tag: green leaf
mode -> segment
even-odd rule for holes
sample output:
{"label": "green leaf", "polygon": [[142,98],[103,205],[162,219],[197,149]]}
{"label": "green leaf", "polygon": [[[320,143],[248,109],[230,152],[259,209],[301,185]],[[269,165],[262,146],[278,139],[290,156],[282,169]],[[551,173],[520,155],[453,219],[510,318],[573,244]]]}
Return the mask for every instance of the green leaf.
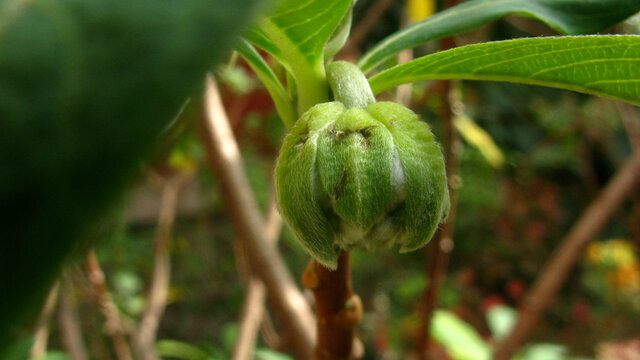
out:
{"label": "green leaf", "polygon": [[[277,10],[259,21],[259,28],[264,32],[279,51],[291,70],[299,92],[298,113],[301,114],[315,104],[328,101],[328,89],[325,78],[324,63],[324,52],[325,46],[351,6],[351,0],[286,0],[280,2]],[[254,40],[259,33],[252,32]],[[263,45],[268,43],[262,40]]]}
{"label": "green leaf", "polygon": [[428,80],[453,79],[503,81],[552,87],[570,90],[612,98],[628,102],[635,105],[640,105],[640,36],[635,35],[615,36],[579,36],[530,38],[470,45],[426,56],[386,70],[370,79],[371,87],[376,94],[400,84]]}
{"label": "green leaf", "polygon": [[430,328],[430,333],[431,337],[443,346],[454,360],[488,360],[491,356],[491,350],[489,346],[475,330],[475,329],[451,312],[442,310],[437,310],[434,314]]}
{"label": "green leaf", "polygon": [[286,60],[280,51],[276,46],[263,31],[258,28],[254,26],[249,29],[243,36],[247,40],[254,45],[265,51],[271,55],[283,65],[288,72],[292,71],[289,66]]}
{"label": "green leaf", "polygon": [[538,344],[532,344],[527,346],[516,356],[516,360],[568,360],[568,353],[566,347],[562,345],[549,343],[540,343]]}
{"label": "green leaf", "polygon": [[516,322],[518,314],[516,310],[504,305],[497,305],[490,308],[486,315],[486,321],[492,335],[495,340],[499,341],[506,337],[509,334]]}
{"label": "green leaf", "polygon": [[437,14],[387,37],[361,57],[358,64],[365,73],[372,71],[376,66],[386,59],[406,49],[412,48],[429,41],[438,39],[468,31],[510,14],[514,14],[537,19],[545,23],[560,33],[575,35],[579,34],[594,33],[610,27],[640,11],[640,3],[636,0],[598,0],[594,1],[576,0],[474,0],[466,2]]}
{"label": "green leaf", "polygon": [[255,349],[255,360],[293,360],[290,356],[268,349],[265,348]]}
{"label": "green leaf", "polygon": [[294,109],[292,101],[282,85],[280,81],[272,70],[253,46],[245,40],[241,40],[236,47],[236,51],[244,58],[260,79],[269,93],[282,120],[287,128],[291,127],[297,119],[296,113]]}
{"label": "green leaf", "polygon": [[181,359],[188,360],[205,360],[209,357],[207,353],[196,346],[184,342],[173,340],[166,339],[156,342],[156,348],[159,354],[164,357],[168,357]]}
{"label": "green leaf", "polygon": [[220,1],[200,0],[165,1],[149,0],[65,0],[32,0],[28,1],[3,1],[0,8],[0,199],[0,286],[7,290],[0,299],[0,350],[16,335],[16,328],[37,316],[39,308],[62,263],[74,251],[89,246],[91,227],[106,212],[138,171],[144,155],[149,155],[163,131],[171,122],[187,98],[201,88],[205,73],[230,50],[231,42],[251,18],[257,0]]}

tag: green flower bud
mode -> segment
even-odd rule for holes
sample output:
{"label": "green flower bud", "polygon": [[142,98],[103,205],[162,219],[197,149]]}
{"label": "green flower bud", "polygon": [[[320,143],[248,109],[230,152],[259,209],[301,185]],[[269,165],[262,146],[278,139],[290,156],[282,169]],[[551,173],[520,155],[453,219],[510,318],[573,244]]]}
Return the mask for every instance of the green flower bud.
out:
{"label": "green flower bud", "polygon": [[318,104],[308,110],[296,123],[285,139],[276,165],[275,176],[278,206],[282,215],[303,247],[320,263],[330,268],[335,268],[340,251],[354,249],[371,250],[398,245],[402,253],[422,247],[430,240],[438,225],[448,212],[449,200],[443,155],[427,124],[419,120],[418,116],[400,104],[388,102],[371,103],[364,108],[356,107],[347,108],[341,101]]}

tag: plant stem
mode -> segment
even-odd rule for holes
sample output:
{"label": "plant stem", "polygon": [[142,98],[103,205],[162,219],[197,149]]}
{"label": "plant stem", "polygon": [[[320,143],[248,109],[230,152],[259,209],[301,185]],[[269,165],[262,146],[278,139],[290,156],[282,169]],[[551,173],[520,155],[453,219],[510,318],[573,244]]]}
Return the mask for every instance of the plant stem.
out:
{"label": "plant stem", "polygon": [[314,261],[310,263],[303,276],[303,284],[314,293],[317,322],[318,340],[314,360],[346,360],[351,359],[355,335],[355,328],[359,323],[362,317],[362,306],[360,298],[354,294],[352,287],[350,265],[348,252],[344,251],[339,256],[337,268],[334,272]]}
{"label": "plant stem", "polygon": [[[446,273],[449,255],[453,248],[453,237],[455,218],[457,205],[458,175],[459,161],[456,149],[458,140],[457,132],[453,123],[453,114],[450,96],[452,85],[452,80],[437,81],[436,89],[441,98],[440,117],[443,124],[443,145],[450,200],[450,210],[447,220],[438,231],[434,240],[428,250],[428,265],[427,269],[428,287],[422,305],[422,323],[418,333],[418,346],[419,358],[423,360],[428,359],[430,343],[429,329],[434,310],[437,308],[439,300],[439,288]],[[446,50],[455,47],[454,39],[451,37],[443,39],[442,50]],[[455,1],[447,1],[446,6],[450,7],[455,5]]]}
{"label": "plant stem", "polygon": [[69,272],[65,271],[62,275],[60,282],[59,306],[58,313],[58,320],[60,331],[60,335],[65,349],[71,360],[87,360],[88,358],[83,338],[82,331],[76,308],[76,303],[74,295],[74,286]]}
{"label": "plant stem", "polygon": [[31,359],[37,359],[45,356],[47,350],[47,346],[49,334],[49,323],[52,315],[55,310],[59,292],[59,283],[56,283],[51,289],[45,303],[40,316],[38,320],[34,337],[34,343],[29,354]]}
{"label": "plant stem", "polygon": [[494,360],[506,360],[510,358],[527,338],[532,329],[537,323],[542,313],[550,303],[560,288],[586,246],[602,229],[627,195],[640,181],[640,151],[636,151],[621,169],[616,174],[606,187],[581,216],[543,269],[521,305],[518,320],[512,331],[504,341],[499,344],[494,356]]}
{"label": "plant stem", "polygon": [[163,180],[162,198],[155,241],[154,268],[148,298],[148,306],[141,320],[137,336],[138,357],[145,360],[151,360],[160,359],[155,349],[156,336],[160,320],[165,310],[170,281],[171,268],[169,247],[172,233],[172,229],[176,214],[179,190],[182,180],[179,174],[171,178]]}
{"label": "plant stem", "polygon": [[200,120],[202,142],[206,149],[208,158],[219,180],[222,195],[231,211],[231,217],[238,232],[245,242],[254,274],[258,275],[265,285],[273,305],[290,332],[295,334],[293,345],[298,359],[310,359],[315,339],[315,330],[313,326],[313,315],[304,297],[295,284],[275,244],[269,242],[264,232],[265,224],[245,173],[239,148],[235,142],[213,77],[207,76],[204,113]]}
{"label": "plant stem", "polygon": [[124,326],[120,316],[119,310],[113,301],[107,286],[104,273],[100,266],[94,250],[90,250],[87,255],[86,262],[86,271],[92,285],[96,301],[105,318],[105,329],[112,341],[115,353],[118,360],[132,360],[128,342],[126,338]]}
{"label": "plant stem", "polygon": [[[267,295],[265,286],[258,276],[252,273],[250,265],[247,260],[246,247],[241,239],[237,239],[237,243],[236,260],[239,268],[239,272],[246,274],[244,280],[246,284],[246,293],[239,328],[238,335],[233,353],[232,360],[252,360],[258,332],[263,321],[266,310],[264,304]],[[282,225],[282,220],[277,210],[275,199],[272,199],[265,231],[269,242],[275,244],[279,237]]]}

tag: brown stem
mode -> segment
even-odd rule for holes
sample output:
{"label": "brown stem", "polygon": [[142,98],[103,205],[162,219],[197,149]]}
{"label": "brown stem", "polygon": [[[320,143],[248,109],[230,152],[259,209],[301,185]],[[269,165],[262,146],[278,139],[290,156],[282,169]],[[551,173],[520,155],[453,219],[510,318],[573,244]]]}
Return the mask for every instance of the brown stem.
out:
{"label": "brown stem", "polygon": [[620,115],[628,137],[634,151],[640,150],[640,119],[638,115],[637,110],[631,105],[620,102],[615,102],[616,107]]}
{"label": "brown stem", "polygon": [[65,271],[61,279],[59,299],[58,320],[62,342],[71,360],[87,360],[88,358],[86,351],[82,334],[82,330],[76,309],[76,305],[74,295],[74,287],[70,275]]}
{"label": "brown stem", "polygon": [[347,42],[341,51],[340,58],[352,56],[356,58],[358,57],[353,55],[358,53],[358,49],[363,39],[378,22],[382,16],[393,4],[393,0],[377,0],[373,6],[372,5],[362,19],[352,31]]}
{"label": "brown stem", "polygon": [[303,276],[303,284],[312,291],[314,295],[317,320],[318,341],[315,351],[315,360],[347,360],[351,359],[356,327],[362,318],[362,305],[359,297],[353,293],[352,286],[350,265],[348,252],[344,251],[339,256],[337,269],[332,271],[326,268],[315,261],[309,264]]}
{"label": "brown stem", "polygon": [[[454,225],[457,206],[457,192],[459,185],[458,175],[459,161],[457,151],[458,135],[453,123],[453,114],[450,96],[452,89],[452,81],[437,81],[436,90],[441,99],[440,116],[444,130],[443,143],[445,162],[450,198],[450,212],[446,221],[437,232],[434,239],[428,249],[428,263],[427,270],[428,286],[422,302],[422,321],[418,333],[418,358],[424,360],[429,358],[430,343],[429,329],[434,310],[437,308],[439,300],[439,288],[446,273],[449,255],[453,248],[453,239]],[[455,47],[454,37],[443,38],[442,51]],[[456,5],[457,1],[447,0],[444,7],[450,7]]]}
{"label": "brown stem", "polygon": [[258,275],[266,286],[271,302],[290,332],[295,335],[292,344],[299,359],[311,359],[315,335],[313,316],[307,302],[293,280],[276,246],[268,241],[264,232],[265,224],[246,176],[239,149],[233,138],[233,134],[229,126],[226,114],[222,105],[213,76],[207,76],[204,115],[200,118],[201,135],[202,141],[206,149],[208,158],[220,182],[221,192],[231,213],[231,217],[240,236],[244,239],[254,274]]}
{"label": "brown stem", "polygon": [[[234,350],[232,360],[248,360],[252,359],[258,332],[262,323],[265,312],[265,308],[264,304],[266,296],[266,289],[259,277],[251,273],[251,269],[248,263],[241,260],[246,258],[241,250],[236,258],[243,268],[244,272],[248,274],[245,299],[239,329],[238,336]],[[267,240],[271,243],[275,244],[279,237],[282,224],[282,220],[278,213],[274,199],[270,208],[266,229],[265,229]],[[242,246],[242,250],[246,250],[246,246]],[[240,245],[243,245],[240,240]]]}
{"label": "brown stem", "polygon": [[160,320],[164,312],[170,283],[171,264],[169,247],[172,234],[172,229],[175,219],[181,180],[181,176],[177,175],[163,181],[162,197],[155,242],[154,267],[148,298],[148,306],[141,320],[136,340],[136,346],[139,358],[146,360],[160,359],[155,349],[156,336]]}
{"label": "brown stem", "polygon": [[35,329],[34,343],[30,351],[30,359],[36,359],[44,356],[47,350],[47,346],[49,334],[49,323],[52,315],[55,309],[59,291],[59,285],[57,282],[51,289],[45,303]]}
{"label": "brown stem", "polygon": [[521,305],[517,323],[506,339],[499,344],[494,356],[495,360],[508,360],[526,339],[532,329],[538,321],[542,313],[550,303],[563,283],[589,241],[600,232],[628,194],[640,180],[640,151],[636,151],[621,169],[616,174],[601,193],[591,204],[576,222],[567,236],[563,239],[559,248],[555,251],[550,260],[543,269]]}
{"label": "brown stem", "polygon": [[119,310],[113,301],[106,282],[104,273],[100,266],[94,250],[90,250],[87,255],[86,262],[86,270],[92,285],[95,298],[98,305],[105,318],[105,331],[110,336],[116,356],[118,360],[132,360],[131,354],[125,333],[125,327],[121,318]]}

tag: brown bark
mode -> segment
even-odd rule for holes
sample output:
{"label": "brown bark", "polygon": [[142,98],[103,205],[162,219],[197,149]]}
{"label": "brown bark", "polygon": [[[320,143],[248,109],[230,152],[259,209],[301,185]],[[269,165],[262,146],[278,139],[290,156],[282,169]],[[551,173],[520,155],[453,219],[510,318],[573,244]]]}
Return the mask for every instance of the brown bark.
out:
{"label": "brown bark", "polygon": [[314,293],[317,322],[318,340],[314,360],[348,360],[352,358],[352,354],[355,335],[355,328],[359,323],[362,317],[362,305],[359,297],[353,293],[349,257],[349,252],[343,251],[340,255],[337,269],[333,271],[328,269],[313,260],[308,267],[303,276],[303,284]]}
{"label": "brown bark", "polygon": [[147,360],[160,359],[155,349],[156,336],[159,324],[165,309],[169,289],[171,268],[169,247],[172,234],[172,229],[176,214],[179,190],[182,180],[178,174],[172,178],[163,180],[162,198],[155,241],[154,268],[148,298],[148,306],[141,320],[136,340],[137,356],[142,359]]}
{"label": "brown bark", "polygon": [[298,359],[310,359],[315,339],[315,330],[313,326],[313,316],[309,306],[295,283],[275,245],[269,242],[264,232],[265,224],[245,173],[240,152],[235,142],[213,78],[213,76],[207,76],[204,113],[200,120],[202,142],[205,146],[208,158],[218,178],[221,188],[220,194],[224,197],[236,229],[245,242],[254,275],[258,275],[265,285],[271,302],[290,333],[295,334],[292,343]]}
{"label": "brown bark", "polygon": [[59,285],[57,282],[51,289],[47,298],[36,326],[34,337],[34,343],[30,351],[30,359],[36,359],[42,357],[46,354],[49,334],[49,323],[52,315],[55,309],[59,291]]}
{"label": "brown bark", "polygon": [[[458,135],[453,122],[453,114],[450,96],[453,82],[449,80],[436,82],[436,90],[440,97],[442,102],[439,115],[442,122],[444,131],[442,140],[443,144],[446,170],[450,197],[450,210],[448,218],[435,235],[432,243],[428,248],[428,263],[427,270],[428,286],[421,305],[422,321],[418,333],[418,357],[422,360],[429,359],[430,343],[429,329],[433,314],[439,303],[439,290],[442,280],[445,276],[449,255],[453,248],[453,234],[457,204],[458,174],[459,162],[457,152]],[[455,44],[453,36],[442,39],[442,50],[454,48]],[[456,0],[447,0],[444,8],[455,6],[459,2]]]}
{"label": "brown bark", "polygon": [[[250,264],[241,260],[246,258],[246,251],[238,251],[240,256],[236,256],[237,262],[241,263],[242,271],[248,275],[248,278],[244,279],[247,284],[246,289],[245,301],[243,305],[242,315],[240,321],[238,336],[233,353],[232,360],[252,360],[258,332],[263,321],[265,313],[265,309],[266,289],[259,277],[251,273]],[[278,212],[273,199],[265,231],[267,239],[271,244],[275,244],[278,239],[282,225],[282,220]],[[241,250],[247,250],[244,245]],[[243,245],[240,241],[239,245]]]}
{"label": "brown bark", "polygon": [[87,360],[88,358],[82,334],[82,330],[76,309],[76,304],[74,296],[74,287],[70,275],[64,272],[61,281],[59,299],[58,320],[60,331],[61,340],[71,360]]}
{"label": "brown bark", "polygon": [[105,330],[111,339],[117,359],[120,360],[131,360],[132,356],[126,336],[126,332],[119,311],[112,298],[107,286],[104,273],[101,268],[98,261],[94,250],[90,250],[87,255],[86,262],[86,270],[92,285],[92,289],[97,303],[105,319]]}
{"label": "brown bark", "polygon": [[589,241],[595,237],[602,229],[628,194],[640,180],[640,151],[636,151],[580,217],[543,269],[521,305],[518,320],[511,333],[498,346],[494,356],[494,360],[508,360],[524,342],[533,328],[537,323],[542,313],[550,304]]}
{"label": "brown bark", "polygon": [[347,42],[341,51],[338,57],[341,58],[351,58],[349,57],[357,58],[359,53],[358,49],[362,41],[369,32],[378,22],[384,14],[393,4],[393,0],[377,0],[369,9],[360,22],[355,27],[352,31]]}

